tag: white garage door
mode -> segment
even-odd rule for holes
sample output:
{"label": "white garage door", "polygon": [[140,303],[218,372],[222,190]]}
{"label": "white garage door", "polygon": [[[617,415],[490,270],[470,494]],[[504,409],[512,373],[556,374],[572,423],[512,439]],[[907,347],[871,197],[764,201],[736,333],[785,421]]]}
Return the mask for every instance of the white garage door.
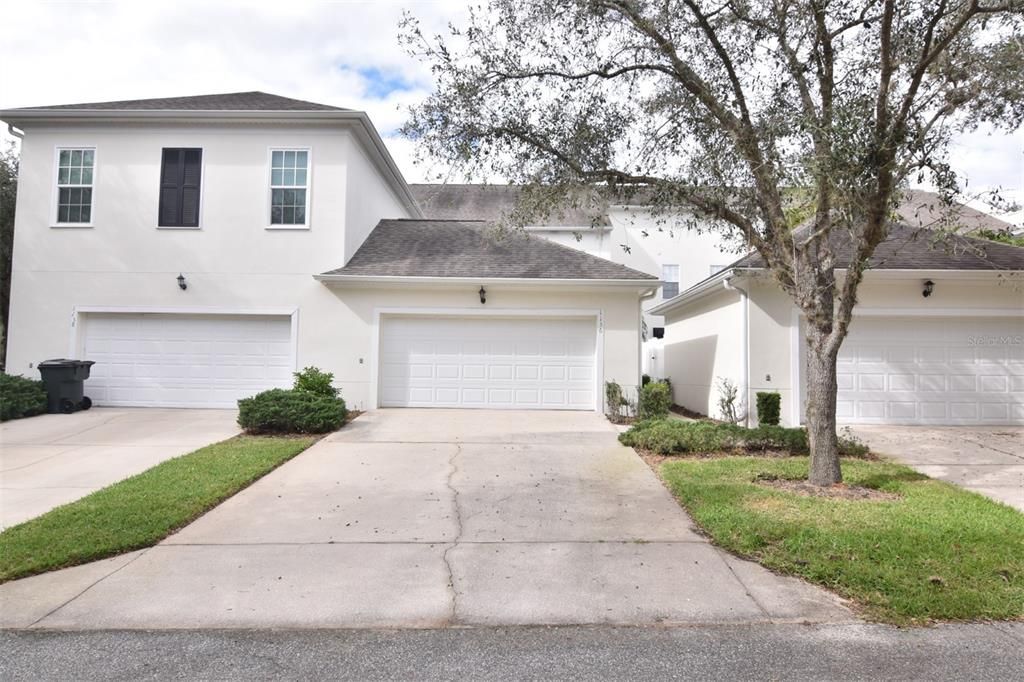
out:
{"label": "white garage door", "polygon": [[925,318],[856,317],[839,354],[837,418],[841,423],[996,424],[1024,423],[1024,318]]}
{"label": "white garage door", "polygon": [[86,385],[86,392],[97,405],[118,406],[204,407],[235,407],[237,400],[269,388],[291,386],[292,363],[290,318],[286,316],[233,316],[154,314],[88,314],[83,317],[83,358],[97,362]]}
{"label": "white garage door", "polygon": [[382,324],[379,369],[380,404],[386,407],[449,407],[482,408],[595,409],[595,319],[543,319],[387,317]]}

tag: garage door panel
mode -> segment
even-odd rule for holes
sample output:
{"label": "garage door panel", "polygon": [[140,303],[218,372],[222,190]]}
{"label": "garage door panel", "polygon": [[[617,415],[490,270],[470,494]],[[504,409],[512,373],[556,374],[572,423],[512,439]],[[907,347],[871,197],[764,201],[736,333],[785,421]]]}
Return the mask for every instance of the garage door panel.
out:
{"label": "garage door panel", "polygon": [[85,387],[97,405],[180,407],[234,407],[238,399],[272,387],[287,387],[292,383],[291,320],[286,316],[232,316],[153,314],[88,314],[83,317],[83,357],[97,362]]}
{"label": "garage door panel", "polygon": [[[380,399],[381,406],[593,409],[595,401],[594,368],[596,342],[593,319],[558,320],[551,318],[425,318],[390,317],[384,319],[381,332]],[[430,366],[431,375],[414,376],[411,369],[418,364]],[[430,353],[414,352],[430,345]]]}
{"label": "garage door panel", "polygon": [[848,337],[844,342],[837,371],[838,395],[837,417],[842,421],[854,423],[953,423],[1003,424],[1024,422],[1024,378],[1017,368],[1024,364],[1016,359],[1024,353],[1021,343],[1024,321],[1019,318],[949,318],[920,320],[859,317],[854,320]]}

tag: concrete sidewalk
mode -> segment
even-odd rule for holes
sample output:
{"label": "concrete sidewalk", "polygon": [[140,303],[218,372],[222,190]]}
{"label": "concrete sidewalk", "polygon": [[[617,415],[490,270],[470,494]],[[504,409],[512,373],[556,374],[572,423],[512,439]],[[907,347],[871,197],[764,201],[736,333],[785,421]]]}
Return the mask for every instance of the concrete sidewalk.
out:
{"label": "concrete sidewalk", "polygon": [[16,628],[84,629],[137,628],[426,628],[458,625],[667,624],[801,622],[848,622],[856,619],[830,593],[724,554],[695,532],[689,519],[635,452],[618,444],[614,427],[594,413],[427,410],[379,410],[360,417],[153,549],[0,586],[0,625]]}
{"label": "concrete sidewalk", "polygon": [[238,434],[235,410],[206,410],[139,408],[95,408],[69,415],[47,414],[0,424],[0,529],[20,523],[123,479],[148,469],[163,461]]}

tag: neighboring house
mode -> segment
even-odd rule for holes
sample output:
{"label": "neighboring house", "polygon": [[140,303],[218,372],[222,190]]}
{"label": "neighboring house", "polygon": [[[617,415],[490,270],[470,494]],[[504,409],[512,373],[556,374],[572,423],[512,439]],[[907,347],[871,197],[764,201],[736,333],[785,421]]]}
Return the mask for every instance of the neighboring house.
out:
{"label": "neighboring house", "polygon": [[62,355],[96,360],[87,390],[99,406],[233,407],[237,399],[267,388],[290,385],[292,371],[311,364],[333,372],[346,400],[356,408],[412,406],[511,408],[601,409],[606,379],[636,389],[640,374],[641,299],[657,293],[658,277],[544,240],[494,239],[484,222],[426,220],[374,127],[362,112],[253,92],[221,95],[16,109],[0,112],[0,117],[23,135],[15,239],[7,372],[34,376],[38,361]]}
{"label": "neighboring house", "polygon": [[[876,423],[913,424],[1024,424],[1024,249],[958,235],[939,245],[930,243],[926,232],[904,225],[892,225],[889,239],[879,246],[862,283],[849,334],[841,348],[838,366],[838,422],[847,424]],[[805,344],[801,317],[796,307],[768,275],[759,256],[751,254],[652,310],[666,317],[666,373],[671,377],[675,403],[705,413],[719,416],[717,381],[724,376],[739,386],[741,399],[752,407],[756,391],[780,392],[784,424],[801,424],[806,406]],[[849,264],[849,245],[838,249],[840,269]]]}

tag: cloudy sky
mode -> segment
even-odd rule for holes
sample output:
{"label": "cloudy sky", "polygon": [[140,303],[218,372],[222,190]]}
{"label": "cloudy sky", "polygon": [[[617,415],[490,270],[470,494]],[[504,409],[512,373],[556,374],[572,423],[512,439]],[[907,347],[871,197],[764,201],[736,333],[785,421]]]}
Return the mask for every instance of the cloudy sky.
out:
{"label": "cloudy sky", "polygon": [[[422,99],[432,88],[429,70],[405,54],[397,45],[397,24],[404,8],[413,12],[431,32],[442,31],[448,22],[461,23],[467,3],[454,0],[390,0],[307,3],[295,0],[262,3],[158,2],[147,0],[119,3],[0,1],[5,28],[0,46],[0,108],[66,103],[256,90],[368,111],[409,181],[420,181],[445,169],[414,167],[411,144],[395,133],[405,116],[403,108]],[[998,186],[1019,192],[1024,186],[1024,131],[1014,136],[977,134],[964,138],[954,150],[953,162],[976,190]]]}

